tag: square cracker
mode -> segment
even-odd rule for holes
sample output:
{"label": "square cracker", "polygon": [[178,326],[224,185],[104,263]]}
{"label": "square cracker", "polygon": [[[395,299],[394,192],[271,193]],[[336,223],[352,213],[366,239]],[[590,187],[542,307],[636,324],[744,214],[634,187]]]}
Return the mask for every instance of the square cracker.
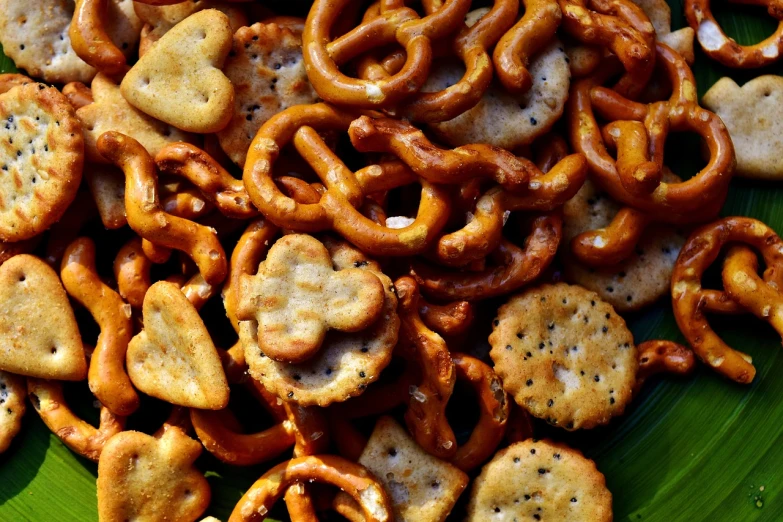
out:
{"label": "square cracker", "polygon": [[[377,477],[391,497],[396,522],[442,522],[448,516],[468,482],[468,476],[463,472],[451,464],[426,453],[408,434],[401,426],[390,417],[384,415],[377,422],[374,430],[360,458],[359,462]],[[346,493],[339,493],[335,499],[334,504],[336,510],[353,522],[364,521],[363,516],[353,500]]]}

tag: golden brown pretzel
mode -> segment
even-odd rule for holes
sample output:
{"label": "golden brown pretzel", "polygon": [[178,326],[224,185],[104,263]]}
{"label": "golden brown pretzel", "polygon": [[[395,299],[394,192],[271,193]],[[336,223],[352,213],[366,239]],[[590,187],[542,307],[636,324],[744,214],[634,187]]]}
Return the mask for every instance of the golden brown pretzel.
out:
{"label": "golden brown pretzel", "polygon": [[571,253],[582,263],[592,267],[604,267],[617,264],[626,259],[632,254],[642,235],[651,221],[648,215],[628,207],[623,207],[617,213],[610,223],[606,227],[581,233],[574,237],[570,244]]}
{"label": "golden brown pretzel", "polygon": [[188,254],[198,267],[205,280],[210,284],[217,285],[225,278],[227,269],[226,256],[214,230],[208,228],[191,221],[167,214],[160,209],[157,190],[157,171],[153,160],[142,146],[134,139],[114,131],[102,134],[97,143],[99,152],[110,161],[122,169],[126,177],[126,190],[125,196],[127,217],[129,226],[142,237],[160,246],[181,250]]}
{"label": "golden brown pretzel", "polygon": [[281,463],[268,471],[250,487],[235,507],[228,522],[251,522],[264,520],[271,507],[285,492],[288,488],[296,483],[316,482],[330,484],[339,488],[350,495],[359,505],[367,522],[387,522],[393,520],[393,514],[389,498],[383,487],[364,467],[342,458],[330,455],[300,457]]}
{"label": "golden brown pretzel", "polygon": [[637,374],[637,382],[634,388],[636,394],[645,381],[654,374],[665,373],[680,375],[688,375],[695,369],[695,358],[693,352],[689,348],[674,342],[666,340],[653,340],[643,342],[637,346],[639,363],[639,368]]}
{"label": "golden brown pretzel", "polygon": [[125,418],[113,415],[105,406],[101,406],[100,424],[97,429],[75,415],[65,402],[61,382],[55,381],[27,378],[27,389],[31,402],[45,424],[67,446],[73,451],[84,457],[97,462],[104,444],[114,435],[124,430]]}
{"label": "golden brown pretzel", "polygon": [[739,244],[731,247],[727,254],[723,267],[722,276],[725,291],[735,302],[761,319],[770,323],[781,336],[783,336],[783,300],[781,296],[781,289],[775,282],[781,278],[778,274],[783,270],[783,266],[767,265],[764,279],[758,275],[758,261],[755,251]]}
{"label": "golden brown pretzel", "polygon": [[431,329],[442,335],[449,336],[458,335],[466,332],[473,323],[474,315],[473,305],[467,301],[456,301],[441,305],[430,303],[420,296],[419,303],[419,312],[423,322]]}
{"label": "golden brown pretzel", "polygon": [[100,328],[100,333],[90,361],[88,379],[90,389],[100,402],[113,413],[120,416],[128,416],[138,408],[139,398],[125,370],[125,354],[132,335],[131,306],[125,303],[118,294],[99,279],[95,264],[95,244],[90,238],[79,238],[70,244],[66,250],[61,264],[61,278],[64,286],[69,295],[81,304],[86,307]]}
{"label": "golden brown pretzel", "polygon": [[94,102],[91,89],[81,82],[71,82],[63,86],[62,93],[66,96],[73,107],[77,109],[90,104]]}
{"label": "golden brown pretzel", "polygon": [[144,255],[141,238],[135,236],[122,246],[114,260],[113,269],[119,293],[131,306],[138,309],[142,307],[144,297],[151,284],[150,273],[152,262]]}
{"label": "golden brown pretzel", "polygon": [[110,76],[120,75],[128,71],[125,55],[113,42],[106,32],[108,13],[108,0],[76,0],[73,18],[70,25],[69,34],[72,48],[80,58],[103,73]]}
{"label": "golden brown pretzel", "polygon": [[699,358],[719,373],[739,383],[751,383],[756,371],[749,356],[727,346],[710,327],[704,315],[705,301],[702,294],[701,279],[703,273],[718,256],[723,246],[730,242],[740,242],[756,248],[761,254],[768,268],[764,278],[779,288],[783,287],[783,272],[780,268],[783,261],[783,242],[771,228],[755,219],[742,217],[728,217],[702,227],[694,231],[682,249],[674,267],[671,284],[674,313],[679,328]]}
{"label": "golden brown pretzel", "polygon": [[614,121],[602,129],[604,142],[610,147],[616,149],[617,153],[616,168],[618,176],[625,190],[634,195],[646,195],[654,191],[660,183],[662,178],[662,167],[650,159],[650,147],[647,129],[642,122],[629,120]]}
{"label": "golden brown pretzel", "polygon": [[523,0],[524,6],[524,14],[516,23],[498,42],[493,54],[493,60],[497,76],[504,88],[511,94],[520,95],[528,91],[532,84],[532,79],[528,69],[530,59],[544,47],[554,37],[562,18],[560,7],[555,0]]}

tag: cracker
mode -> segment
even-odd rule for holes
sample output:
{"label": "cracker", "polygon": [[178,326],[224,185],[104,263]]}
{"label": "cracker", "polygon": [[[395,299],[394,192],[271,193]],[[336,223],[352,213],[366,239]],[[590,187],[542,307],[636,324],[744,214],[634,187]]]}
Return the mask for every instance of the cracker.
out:
{"label": "cracker", "polygon": [[145,113],[185,131],[203,133],[217,132],[227,125],[233,114],[234,90],[230,80],[220,71],[231,48],[232,33],[228,18],[218,10],[210,9],[195,13],[178,24],[168,32],[146,52],[124,77],[120,87],[122,94],[130,104]]}
{"label": "cracker", "polygon": [[46,230],[60,218],[73,200],[80,184],[84,157],[84,143],[80,124],[67,99],[56,89],[35,82],[14,88],[0,96],[0,187],[0,241],[18,241],[30,238]]}
{"label": "cracker", "polygon": [[123,97],[118,86],[103,74],[97,74],[94,79],[91,86],[94,102],[77,110],[76,114],[81,121],[84,128],[85,150],[86,160],[95,163],[110,163],[97,151],[96,142],[103,133],[110,131],[116,131],[136,139],[153,157],[167,144],[180,141],[193,142],[194,137],[147,115],[131,106]]}
{"label": "cracker", "polygon": [[126,210],[124,201],[125,191],[125,175],[121,170],[113,166],[98,164],[90,164],[85,167],[84,174],[90,191],[94,200],[104,227],[111,230],[121,228],[127,224]]}
{"label": "cracker", "polygon": [[683,56],[687,63],[692,64],[695,59],[693,44],[695,33],[693,29],[689,27],[682,28],[675,31],[671,31],[671,10],[669,4],[664,0],[631,0],[641,8],[649,18],[655,30],[657,40],[669,46]]}
{"label": "cracker", "polygon": [[613,521],[612,506],[612,495],[606,487],[605,477],[597,469],[594,462],[584,457],[580,452],[565,445],[547,440],[536,441],[529,439],[514,444],[496,454],[492,461],[486,464],[474,482],[466,520],[472,522],[491,520],[516,521],[576,522],[609,522]]}
{"label": "cracker", "polygon": [[702,104],[708,109],[716,113],[725,124],[733,141],[737,163],[735,173],[740,176],[751,178],[777,180],[783,179],[783,156],[780,152],[783,148],[783,77],[772,75],[762,75],[746,83],[741,87],[728,77],[721,78],[707,92],[702,99]]}
{"label": "cracker", "polygon": [[195,520],[206,510],[211,498],[210,486],[204,476],[193,464],[202,451],[201,444],[187,436],[178,427],[170,427],[158,438],[135,431],[126,431],[113,436],[103,448],[98,465],[97,491],[99,519],[107,521],[191,521]]}
{"label": "cracker", "polygon": [[221,147],[236,164],[243,168],[250,144],[260,127],[274,115],[293,105],[316,103],[318,98],[307,77],[302,56],[302,40],[300,34],[274,24],[257,23],[249,27],[244,27],[234,34],[233,49],[223,70],[235,87],[234,115],[228,126],[217,134]]}
{"label": "cracker", "polygon": [[145,24],[141,34],[141,41],[139,47],[139,56],[143,56],[147,50],[173,27],[193,13],[206,9],[216,9],[224,13],[228,17],[233,32],[249,24],[248,18],[244,8],[231,3],[209,0],[186,0],[177,4],[156,6],[134,1],[136,14]]}
{"label": "cracker", "polygon": [[[358,461],[379,479],[391,498],[395,521],[400,522],[444,522],[468,483],[468,476],[458,468],[429,454],[420,447],[399,424],[389,416],[379,418],[363,452]],[[335,509],[353,522],[361,522],[365,520],[354,500],[345,493],[338,493],[334,502]]]}
{"label": "cracker", "polygon": [[160,281],[151,286],[145,296],[142,309],[145,328],[130,341],[126,357],[128,374],[135,387],[147,394],[177,405],[205,409],[223,409],[228,403],[229,389],[217,350],[198,313],[176,284]]}
{"label": "cracker", "polygon": [[237,316],[240,321],[254,321],[259,332],[259,349],[268,356],[283,362],[302,362],[317,352],[327,331],[360,332],[378,321],[385,299],[383,284],[373,273],[356,268],[334,271],[329,253],[324,245],[311,236],[300,234],[289,234],[278,240],[271,248],[255,275],[243,276],[239,296]]}
{"label": "cracker", "polygon": [[[378,379],[382,370],[390,363],[393,349],[397,342],[400,324],[399,318],[396,312],[397,300],[391,280],[378,270],[378,265],[344,242],[328,243],[335,269],[340,270],[352,267],[370,271],[381,280],[385,291],[385,299],[380,317],[373,325],[361,332],[355,333],[328,332],[318,354],[303,364],[284,364],[264,356],[258,346],[256,325],[251,321],[240,321],[240,336],[251,375],[262,383],[267,390],[285,400],[294,401],[303,406],[317,405],[324,406],[360,395],[368,385]],[[354,250],[353,256],[348,250]]]}
{"label": "cracker", "polygon": [[[508,95],[497,82],[493,83],[476,106],[452,120],[430,125],[434,132],[448,143],[454,146],[476,143],[486,143],[510,150],[530,143],[537,137],[547,132],[563,113],[570,86],[570,70],[561,42],[554,40],[531,60],[530,71],[533,81],[531,89],[521,96]],[[422,91],[438,91],[452,85],[462,77],[465,68],[445,65],[434,69]]]}
{"label": "cracker", "polygon": [[609,304],[601,300],[598,295],[581,287],[559,283],[529,289],[514,296],[499,309],[489,341],[491,346],[490,355],[495,364],[494,368],[503,381],[503,387],[519,404],[533,415],[557,426],[570,430],[589,428],[608,423],[612,417],[622,414],[632,395],[638,366],[636,349],[633,338],[624,321]]}
{"label": "cracker", "polygon": [[0,369],[22,375],[48,379],[81,380],[87,377],[87,364],[80,334],[70,303],[57,275],[46,263],[34,256],[23,254],[11,258],[0,266]]}
{"label": "cracker", "polygon": [[[95,76],[96,70],[80,59],[72,48],[68,31],[74,11],[74,2],[70,0],[0,0],[0,42],[6,55],[13,60],[17,67],[24,69],[32,76],[54,83],[66,83],[74,81],[88,82]],[[131,0],[109,0],[107,19],[110,21],[107,31],[115,44],[128,56],[134,54],[141,28],[141,22],[136,15]]]}
{"label": "cracker", "polygon": [[25,85],[30,83],[34,83],[33,80],[21,74],[13,73],[4,73],[0,75],[0,94],[7,92],[16,86]]}
{"label": "cracker", "polygon": [[24,378],[20,376],[0,370],[0,453],[5,452],[9,447],[13,439],[21,429],[22,419],[26,410],[25,395],[26,397],[26,387]]}
{"label": "cracker", "polygon": [[[604,300],[608,302],[619,312],[635,311],[650,305],[668,295],[672,271],[680,250],[687,238],[675,228],[661,225],[648,228],[643,234],[633,254],[618,265],[595,269],[581,264],[570,253],[567,247],[561,252],[565,279],[595,292]],[[621,206],[597,188],[593,181],[587,180],[576,195],[564,205],[563,245],[568,245],[575,236],[583,232],[603,228],[609,224]],[[669,181],[680,180],[669,172],[664,176]]]}

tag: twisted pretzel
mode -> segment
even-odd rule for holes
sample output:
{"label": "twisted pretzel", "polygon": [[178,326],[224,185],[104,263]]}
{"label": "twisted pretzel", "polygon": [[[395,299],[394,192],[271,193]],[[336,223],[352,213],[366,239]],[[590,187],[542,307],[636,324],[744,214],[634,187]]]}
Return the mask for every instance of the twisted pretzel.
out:
{"label": "twisted pretzel", "polygon": [[[471,4],[470,0],[447,0],[438,11],[421,19],[413,9],[405,7],[402,0],[382,0],[380,4],[380,15],[332,41],[330,34],[341,13],[352,0],[315,0],[309,12],[303,34],[303,56],[311,83],[319,96],[327,102],[360,108],[377,108],[394,106],[420,89],[427,79],[432,61],[432,43],[454,32],[460,27]],[[400,71],[392,76],[374,81],[351,78],[342,73],[338,67],[368,50],[368,41],[373,49],[397,42],[405,48],[407,59]]]}
{"label": "twisted pretzel", "polygon": [[123,301],[119,295],[100,280],[95,265],[95,244],[90,238],[79,238],[69,245],[62,260],[61,277],[64,287],[70,296],[86,307],[100,328],[100,333],[90,361],[88,379],[90,390],[112,413],[121,416],[128,416],[138,408],[139,399],[124,368],[126,351],[132,335],[131,307]]}
{"label": "twisted pretzel", "polygon": [[633,252],[647,227],[652,221],[648,215],[627,206],[619,210],[608,226],[600,229],[583,232],[572,239],[570,246],[572,254],[582,263],[588,266],[600,268],[617,264],[628,258]]}
{"label": "twisted pretzel", "polygon": [[755,375],[755,369],[749,356],[733,349],[724,343],[710,327],[704,315],[706,301],[703,295],[701,280],[703,273],[719,254],[722,247],[729,242],[740,242],[756,248],[762,255],[767,267],[763,278],[778,288],[783,288],[783,272],[779,268],[783,259],[783,242],[771,228],[757,220],[743,217],[728,217],[702,227],[694,232],[683,247],[674,267],[671,284],[673,309],[678,326],[698,357],[719,373],[739,383],[750,383]]}
{"label": "twisted pretzel", "polygon": [[384,489],[363,466],[333,455],[299,457],[282,463],[267,471],[242,497],[229,518],[229,522],[248,522],[264,520],[273,505],[289,487],[297,483],[319,482],[334,485],[351,496],[359,505],[367,522],[386,522],[393,519],[391,503]]}
{"label": "twisted pretzel", "polygon": [[554,37],[562,18],[562,13],[558,4],[555,0],[523,0],[525,10],[523,15],[510,30],[503,35],[498,42],[493,54],[493,60],[498,79],[509,94],[520,95],[528,91],[532,85],[532,78],[528,69],[530,59],[545,47]]}
{"label": "twisted pretzel", "polygon": [[144,296],[151,285],[150,272],[152,263],[143,252],[141,238],[135,236],[122,246],[113,263],[113,269],[120,296],[133,307],[138,309],[142,307]]}
{"label": "twisted pretzel", "polygon": [[674,342],[665,340],[653,340],[644,342],[637,346],[639,363],[637,374],[637,382],[635,386],[635,394],[649,377],[661,373],[666,373],[684,376],[690,374],[695,369],[695,358],[693,352],[686,347]]}
{"label": "twisted pretzel", "polygon": [[106,31],[108,15],[108,0],[76,0],[73,18],[69,30],[69,34],[72,48],[82,60],[107,75],[112,76],[122,75],[129,69],[124,53],[115,45]]}
{"label": "twisted pretzel", "polygon": [[459,335],[465,333],[473,323],[474,315],[473,306],[467,301],[456,301],[442,305],[433,304],[420,297],[419,302],[419,313],[423,321],[426,326],[442,335],[449,336]]}
{"label": "twisted pretzel", "polygon": [[97,146],[100,153],[110,161],[122,169],[126,177],[126,191],[125,198],[128,223],[133,230],[145,239],[161,246],[184,251],[195,262],[204,278],[210,284],[217,285],[225,278],[227,267],[225,254],[215,231],[191,221],[173,216],[162,211],[158,201],[156,168],[152,159],[143,147],[134,139],[117,132],[105,132],[98,140]]}
{"label": "twisted pretzel", "polygon": [[779,21],[778,25],[773,34],[757,44],[745,46],[741,45],[726,35],[711,12],[711,0],[686,0],[685,5],[685,15],[688,23],[695,32],[703,51],[711,58],[729,67],[742,68],[746,69],[762,67],[777,61],[783,48],[783,7],[778,0],[733,0],[737,3],[761,6],[767,8],[768,14]]}
{"label": "twisted pretzel", "polygon": [[99,427],[97,429],[75,415],[65,402],[61,382],[55,381],[27,378],[27,389],[31,402],[45,424],[63,443],[76,453],[97,463],[104,444],[114,435],[124,430],[125,418],[112,414],[106,406],[101,407]]}
{"label": "twisted pretzel", "polygon": [[783,270],[783,266],[767,265],[764,279],[758,275],[758,260],[754,251],[747,247],[740,245],[731,247],[724,262],[722,277],[726,293],[737,303],[761,319],[769,322],[778,333],[783,337],[783,300],[781,296],[781,288],[777,286],[776,281],[782,278],[777,274]]}
{"label": "twisted pretzel", "polygon": [[432,455],[448,460],[454,457],[458,448],[454,434],[446,418],[445,409],[453,390],[456,377],[455,367],[445,342],[441,337],[426,327],[419,314],[419,294],[418,285],[412,278],[405,276],[394,282],[399,302],[399,312],[402,330],[410,343],[411,357],[417,359],[421,369],[422,379],[420,384],[411,388],[405,420],[413,437],[419,445]]}
{"label": "twisted pretzel", "polygon": [[75,110],[94,102],[91,89],[81,82],[71,82],[63,86],[62,92],[68,99]]}

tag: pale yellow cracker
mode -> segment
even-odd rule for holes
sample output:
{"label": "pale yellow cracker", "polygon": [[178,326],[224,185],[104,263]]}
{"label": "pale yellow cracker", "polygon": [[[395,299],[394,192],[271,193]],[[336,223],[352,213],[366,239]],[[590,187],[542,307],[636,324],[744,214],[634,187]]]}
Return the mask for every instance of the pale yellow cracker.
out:
{"label": "pale yellow cracker", "polygon": [[264,355],[258,347],[258,330],[253,321],[240,321],[240,336],[251,375],[264,384],[265,388],[285,400],[294,401],[303,406],[315,405],[324,406],[360,395],[368,385],[378,379],[382,370],[390,363],[394,347],[397,342],[400,323],[396,310],[397,302],[392,281],[381,272],[377,264],[343,241],[325,241],[330,252],[335,270],[358,268],[372,273],[380,279],[384,287],[385,298],[380,317],[373,325],[363,331],[355,333],[329,332],[316,356],[302,364],[288,364],[278,362]]}
{"label": "pale yellow cracker", "polygon": [[[67,83],[73,81],[89,82],[97,71],[79,58],[71,47],[68,33],[75,6],[74,0],[0,0],[0,40],[4,53],[14,61],[17,67],[24,69],[32,76],[56,83]],[[135,13],[132,0],[109,0],[108,5],[108,21],[107,33],[112,37],[112,41],[128,56],[134,54],[141,30],[141,22]]]}
{"label": "pale yellow cracker", "polygon": [[217,132],[226,126],[233,115],[234,99],[234,90],[230,80],[220,71],[231,48],[232,32],[227,16],[215,9],[208,9],[191,15],[171,29],[146,52],[124,77],[120,87],[122,94],[129,103],[146,114],[186,131],[202,133]]}
{"label": "pale yellow cracker", "polygon": [[[358,462],[365,467],[378,478],[390,496],[396,522],[444,522],[468,483],[468,476],[456,467],[429,454],[419,446],[401,426],[389,416],[382,416],[378,421]],[[345,493],[338,493],[334,503],[335,510],[353,522],[364,522],[364,517],[353,499]]]}
{"label": "pale yellow cracker", "polygon": [[[533,81],[531,89],[521,96],[512,96],[505,92],[499,84],[493,83],[476,106],[452,120],[430,125],[434,132],[448,143],[454,146],[476,143],[486,143],[511,150],[521,145],[529,144],[537,137],[547,132],[563,113],[570,86],[570,70],[562,45],[558,40],[554,40],[531,60],[530,71]],[[465,68],[448,64],[434,68],[423,91],[438,91],[452,85],[462,77]]]}
{"label": "pale yellow cracker", "polygon": [[687,63],[692,64],[695,59],[693,44],[695,33],[691,27],[685,27],[672,32],[671,25],[671,10],[669,4],[664,0],[631,0],[641,8],[649,18],[655,30],[657,40],[669,46],[683,56]]}
{"label": "pale yellow cracker", "polygon": [[580,452],[565,445],[547,440],[536,441],[530,439],[514,444],[496,454],[474,481],[466,521],[473,522],[495,521],[592,522],[609,522],[613,521],[612,496],[606,486],[605,478],[596,467],[594,462],[584,457]]}
{"label": "pale yellow cracker", "polygon": [[741,87],[728,77],[721,78],[707,92],[702,99],[702,104],[708,109],[716,113],[725,124],[733,141],[737,162],[735,173],[740,176],[759,179],[778,180],[783,179],[783,103],[783,77],[772,75],[762,75],[746,83]]}
{"label": "pale yellow cracker", "polygon": [[257,23],[250,27],[245,27],[235,32],[232,52],[226,62],[224,72],[233,83],[235,90],[234,116],[228,126],[218,134],[221,147],[237,165],[244,166],[247,151],[258,130],[269,118],[293,105],[316,103],[318,98],[307,77],[302,56],[302,42],[300,34],[274,24]]}
{"label": "pale yellow cracker", "polygon": [[84,173],[88,186],[94,200],[104,227],[111,230],[121,228],[127,224],[126,210],[124,201],[125,191],[125,177],[123,172],[114,166],[99,164],[87,164]]}
{"label": "pale yellow cracker", "polygon": [[0,266],[0,369],[22,375],[48,379],[81,380],[87,377],[87,365],[83,345],[73,311],[57,274],[45,263],[35,256],[23,254],[11,258]]}
{"label": "pale yellow cracker", "polygon": [[220,359],[212,340],[197,311],[176,284],[160,281],[151,286],[145,296],[143,304],[144,329],[131,340],[127,353],[127,368],[130,379],[139,390],[147,394],[177,405],[205,409],[222,409],[228,404],[229,390]]}
{"label": "pale yellow cracker", "polygon": [[[621,206],[597,188],[593,181],[587,180],[577,194],[564,205],[563,248],[561,252],[565,279],[595,292],[604,300],[610,303],[619,312],[635,311],[650,305],[669,294],[670,280],[674,265],[686,238],[685,234],[670,226],[656,225],[646,229],[632,254],[618,265],[598,268],[587,267],[574,258],[568,247],[573,238],[580,233],[607,227]],[[666,169],[664,177],[669,183],[680,180]]]}
{"label": "pale yellow cracker", "polygon": [[99,519],[103,521],[161,522],[168,521],[193,522],[201,516],[209,504],[211,496],[210,486],[204,476],[193,464],[202,451],[201,444],[187,436],[178,427],[170,427],[158,438],[137,431],[125,431],[112,437],[103,448],[98,465],[97,491]]}
{"label": "pale yellow cracker", "polygon": [[533,415],[554,425],[570,430],[589,428],[608,423],[611,418],[621,414],[631,399],[638,366],[636,349],[633,338],[624,321],[609,304],[601,300],[595,293],[578,286],[558,283],[528,289],[514,296],[499,309],[489,341],[494,368],[503,381],[503,387],[519,404]]}
{"label": "pale yellow cracker", "polygon": [[26,393],[26,386],[24,377],[0,370],[0,453],[5,452],[9,447],[13,439],[21,429],[22,419],[26,410],[26,405],[25,401]]}
{"label": "pale yellow cracker", "polygon": [[97,74],[94,79],[91,86],[94,102],[77,110],[76,114],[81,121],[84,129],[85,149],[87,161],[95,163],[109,163],[97,150],[96,142],[104,132],[117,131],[138,140],[153,157],[167,144],[180,141],[193,142],[193,136],[147,115],[131,106],[123,97],[118,86],[103,74]]}
{"label": "pale yellow cracker", "polygon": [[17,241],[28,239],[46,230],[60,218],[74,199],[81,180],[84,157],[84,142],[80,123],[66,97],[54,88],[38,83],[31,83],[13,88],[0,96],[0,240]]}

